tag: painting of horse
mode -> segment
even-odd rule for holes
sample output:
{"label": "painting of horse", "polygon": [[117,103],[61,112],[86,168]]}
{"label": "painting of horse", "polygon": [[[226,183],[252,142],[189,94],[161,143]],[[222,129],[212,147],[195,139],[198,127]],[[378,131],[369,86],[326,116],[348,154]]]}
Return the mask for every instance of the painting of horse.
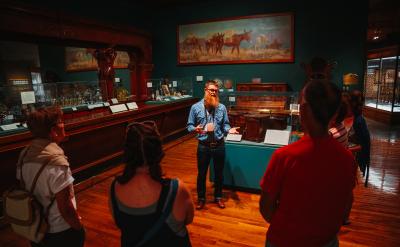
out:
{"label": "painting of horse", "polygon": [[[94,70],[98,70],[98,64],[96,59],[94,55],[96,49],[92,48],[69,47],[65,47],[65,68],[67,72],[87,71]],[[116,51],[116,57],[114,61],[113,68],[128,68],[129,60],[130,62],[127,52],[123,51]]]}
{"label": "painting of horse", "polygon": [[178,25],[177,30],[177,55],[178,65],[219,64],[250,63],[259,63],[294,62],[294,36],[293,32],[294,18],[292,13],[276,13],[270,14],[221,19],[188,24]]}

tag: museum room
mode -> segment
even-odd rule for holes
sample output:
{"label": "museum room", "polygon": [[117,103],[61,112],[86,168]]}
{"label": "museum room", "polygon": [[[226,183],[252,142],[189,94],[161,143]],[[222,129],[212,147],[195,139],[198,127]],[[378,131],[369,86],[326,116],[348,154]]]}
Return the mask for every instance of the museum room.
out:
{"label": "museum room", "polygon": [[140,1],[118,0],[107,2],[91,1],[5,0],[0,2],[0,195],[0,247],[49,246],[249,246],[325,246],[400,246],[400,0],[337,1],[253,0],[154,0]]}

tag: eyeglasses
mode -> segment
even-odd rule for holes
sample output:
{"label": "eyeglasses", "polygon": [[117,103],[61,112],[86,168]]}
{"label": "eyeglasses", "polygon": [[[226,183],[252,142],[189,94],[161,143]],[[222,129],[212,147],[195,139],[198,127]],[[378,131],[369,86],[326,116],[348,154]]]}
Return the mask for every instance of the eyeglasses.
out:
{"label": "eyeglasses", "polygon": [[206,89],[210,92],[217,93],[218,91],[218,89]]}

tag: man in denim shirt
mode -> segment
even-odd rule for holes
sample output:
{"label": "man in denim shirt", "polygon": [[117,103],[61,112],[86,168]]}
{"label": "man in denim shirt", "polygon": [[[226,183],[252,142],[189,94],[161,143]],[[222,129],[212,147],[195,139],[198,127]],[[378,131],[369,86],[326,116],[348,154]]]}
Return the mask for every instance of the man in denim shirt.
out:
{"label": "man in denim shirt", "polygon": [[222,200],[223,171],[225,159],[224,135],[228,133],[237,134],[237,128],[231,128],[229,122],[226,107],[222,104],[219,103],[218,90],[218,84],[214,81],[208,81],[205,85],[205,94],[203,99],[192,106],[190,112],[187,125],[188,132],[196,131],[198,140],[197,159],[198,168],[197,185],[198,201],[196,209],[200,210],[204,207],[206,198],[206,179],[208,167],[211,159],[213,159],[215,179],[215,188],[214,193],[215,201],[220,208],[225,208],[225,204]]}

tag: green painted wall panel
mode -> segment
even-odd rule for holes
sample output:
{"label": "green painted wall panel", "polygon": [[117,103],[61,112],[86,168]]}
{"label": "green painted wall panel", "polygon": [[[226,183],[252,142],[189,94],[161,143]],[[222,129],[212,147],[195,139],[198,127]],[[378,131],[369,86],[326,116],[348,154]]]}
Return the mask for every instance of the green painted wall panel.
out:
{"label": "green painted wall panel", "polygon": [[[260,189],[259,184],[262,178],[273,153],[278,147],[274,146],[269,146],[262,144],[248,144],[249,142],[242,143],[226,142],[225,145],[226,153],[226,157],[224,169],[224,185],[248,189]],[[214,181],[213,165],[211,165],[210,174],[210,180]]]}
{"label": "green painted wall panel", "polygon": [[[236,0],[230,1],[220,1],[197,3],[176,8],[155,15],[153,33],[154,37],[153,44],[153,54],[154,68],[153,77],[161,77],[166,74],[176,76],[192,76],[194,82],[196,75],[202,75],[206,77],[213,74],[228,75],[232,77],[235,83],[240,82],[250,82],[252,78],[261,77],[263,82],[287,82],[294,91],[301,89],[306,76],[300,65],[303,62],[309,63],[314,56],[319,56],[338,63],[333,72],[333,81],[342,87],[342,75],[349,72],[357,73],[360,77],[360,82],[363,82],[364,46],[366,37],[367,17],[367,2],[331,1],[260,1],[256,0],[240,1]],[[249,15],[274,13],[275,12],[293,12],[295,16],[295,59],[294,63],[237,64],[233,65],[213,65],[177,66],[176,30],[178,24],[182,24],[219,18],[243,16]],[[195,96],[201,96],[203,92],[203,83],[194,83]],[[357,12],[357,19],[353,14]]]}

